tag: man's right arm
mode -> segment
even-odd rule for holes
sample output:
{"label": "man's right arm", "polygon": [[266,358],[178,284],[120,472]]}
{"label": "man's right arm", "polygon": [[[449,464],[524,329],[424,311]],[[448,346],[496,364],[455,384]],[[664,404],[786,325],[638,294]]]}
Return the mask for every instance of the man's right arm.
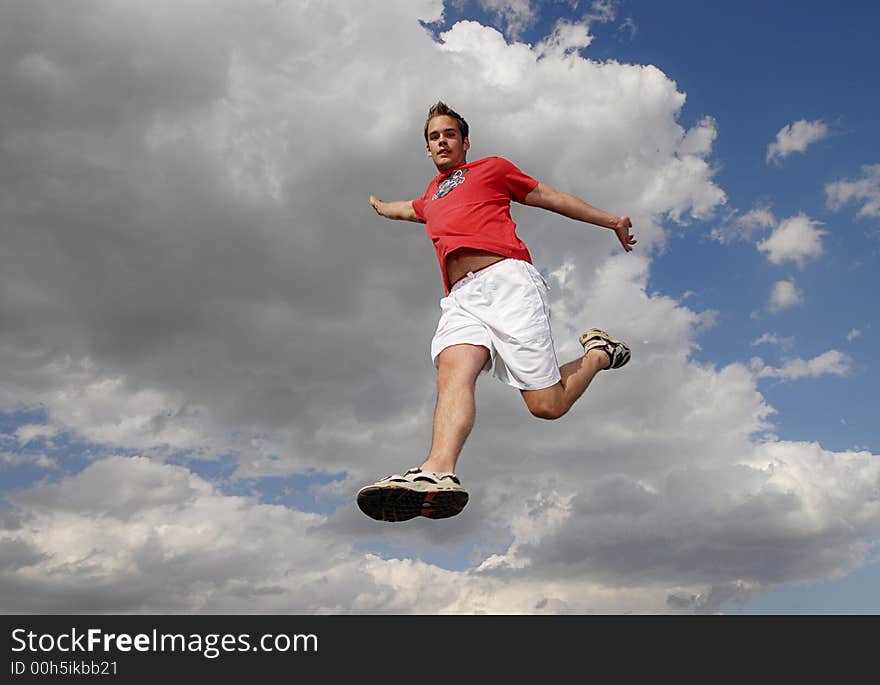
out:
{"label": "man's right arm", "polygon": [[406,200],[387,202],[381,200],[371,195],[370,198],[370,204],[379,215],[390,219],[403,220],[418,222],[420,221],[413,207],[413,202],[410,200]]}

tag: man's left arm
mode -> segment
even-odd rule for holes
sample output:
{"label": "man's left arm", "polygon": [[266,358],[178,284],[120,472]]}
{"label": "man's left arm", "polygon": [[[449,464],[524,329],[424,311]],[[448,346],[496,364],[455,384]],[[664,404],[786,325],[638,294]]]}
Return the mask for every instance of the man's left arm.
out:
{"label": "man's left arm", "polygon": [[558,191],[539,181],[537,186],[524,198],[523,204],[549,210],[570,218],[613,230],[621,244],[626,251],[632,250],[637,241],[630,233],[632,226],[629,216],[613,215],[588,204],[576,196]]}

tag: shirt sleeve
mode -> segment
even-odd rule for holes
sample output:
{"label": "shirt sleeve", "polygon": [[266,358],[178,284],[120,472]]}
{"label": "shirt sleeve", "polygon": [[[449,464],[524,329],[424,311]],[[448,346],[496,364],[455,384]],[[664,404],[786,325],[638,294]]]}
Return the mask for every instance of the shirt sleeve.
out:
{"label": "shirt sleeve", "polygon": [[422,223],[426,223],[427,220],[424,212],[426,203],[427,203],[432,184],[429,184],[422,197],[412,200],[412,205],[418,220]]}
{"label": "shirt sleeve", "polygon": [[505,159],[499,158],[503,165],[504,174],[506,185],[511,197],[516,201],[522,203],[527,195],[536,188],[539,182],[523,172],[516,166],[512,163]]}
{"label": "shirt sleeve", "polygon": [[426,221],[424,213],[425,199],[426,198],[422,197],[417,199],[412,200],[412,205],[414,210],[417,217],[420,222],[425,223]]}

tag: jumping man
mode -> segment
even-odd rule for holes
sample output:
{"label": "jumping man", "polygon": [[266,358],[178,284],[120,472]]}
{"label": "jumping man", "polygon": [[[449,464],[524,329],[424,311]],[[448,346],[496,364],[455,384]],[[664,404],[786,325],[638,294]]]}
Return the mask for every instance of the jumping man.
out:
{"label": "jumping man", "polygon": [[534,179],[503,158],[489,157],[468,163],[466,157],[470,145],[467,121],[441,101],[430,109],[424,129],[426,150],[439,172],[420,199],[385,202],[371,195],[369,204],[383,217],[424,223],[436,250],[446,295],[440,302],[441,316],[430,348],[438,379],[432,443],[427,459],[419,466],[360,489],[357,497],[360,508],[372,519],[400,522],[418,516],[443,518],[459,514],[469,499],[454,471],[460,453],[475,421],[475,382],[480,373],[491,371],[495,377],[519,390],[531,414],[542,419],[558,419],[570,409],[600,370],[622,368],[631,359],[629,346],[595,327],[579,336],[585,355],[559,368],[551,335],[546,282],[534,267],[527,247],[518,237],[510,213],[510,200],[556,212],[573,219],[613,230],[626,252],[638,241],[630,234],[631,222],[628,216],[612,215]]}

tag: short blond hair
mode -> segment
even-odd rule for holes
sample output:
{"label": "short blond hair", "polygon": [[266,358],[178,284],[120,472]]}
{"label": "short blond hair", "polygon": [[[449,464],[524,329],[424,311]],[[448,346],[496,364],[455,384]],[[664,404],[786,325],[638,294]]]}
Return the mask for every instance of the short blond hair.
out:
{"label": "short blond hair", "polygon": [[424,135],[426,143],[428,142],[428,129],[430,121],[437,116],[450,116],[458,122],[462,139],[468,138],[469,132],[469,128],[467,123],[463,117],[452,109],[443,101],[439,101],[430,108],[424,127]]}

